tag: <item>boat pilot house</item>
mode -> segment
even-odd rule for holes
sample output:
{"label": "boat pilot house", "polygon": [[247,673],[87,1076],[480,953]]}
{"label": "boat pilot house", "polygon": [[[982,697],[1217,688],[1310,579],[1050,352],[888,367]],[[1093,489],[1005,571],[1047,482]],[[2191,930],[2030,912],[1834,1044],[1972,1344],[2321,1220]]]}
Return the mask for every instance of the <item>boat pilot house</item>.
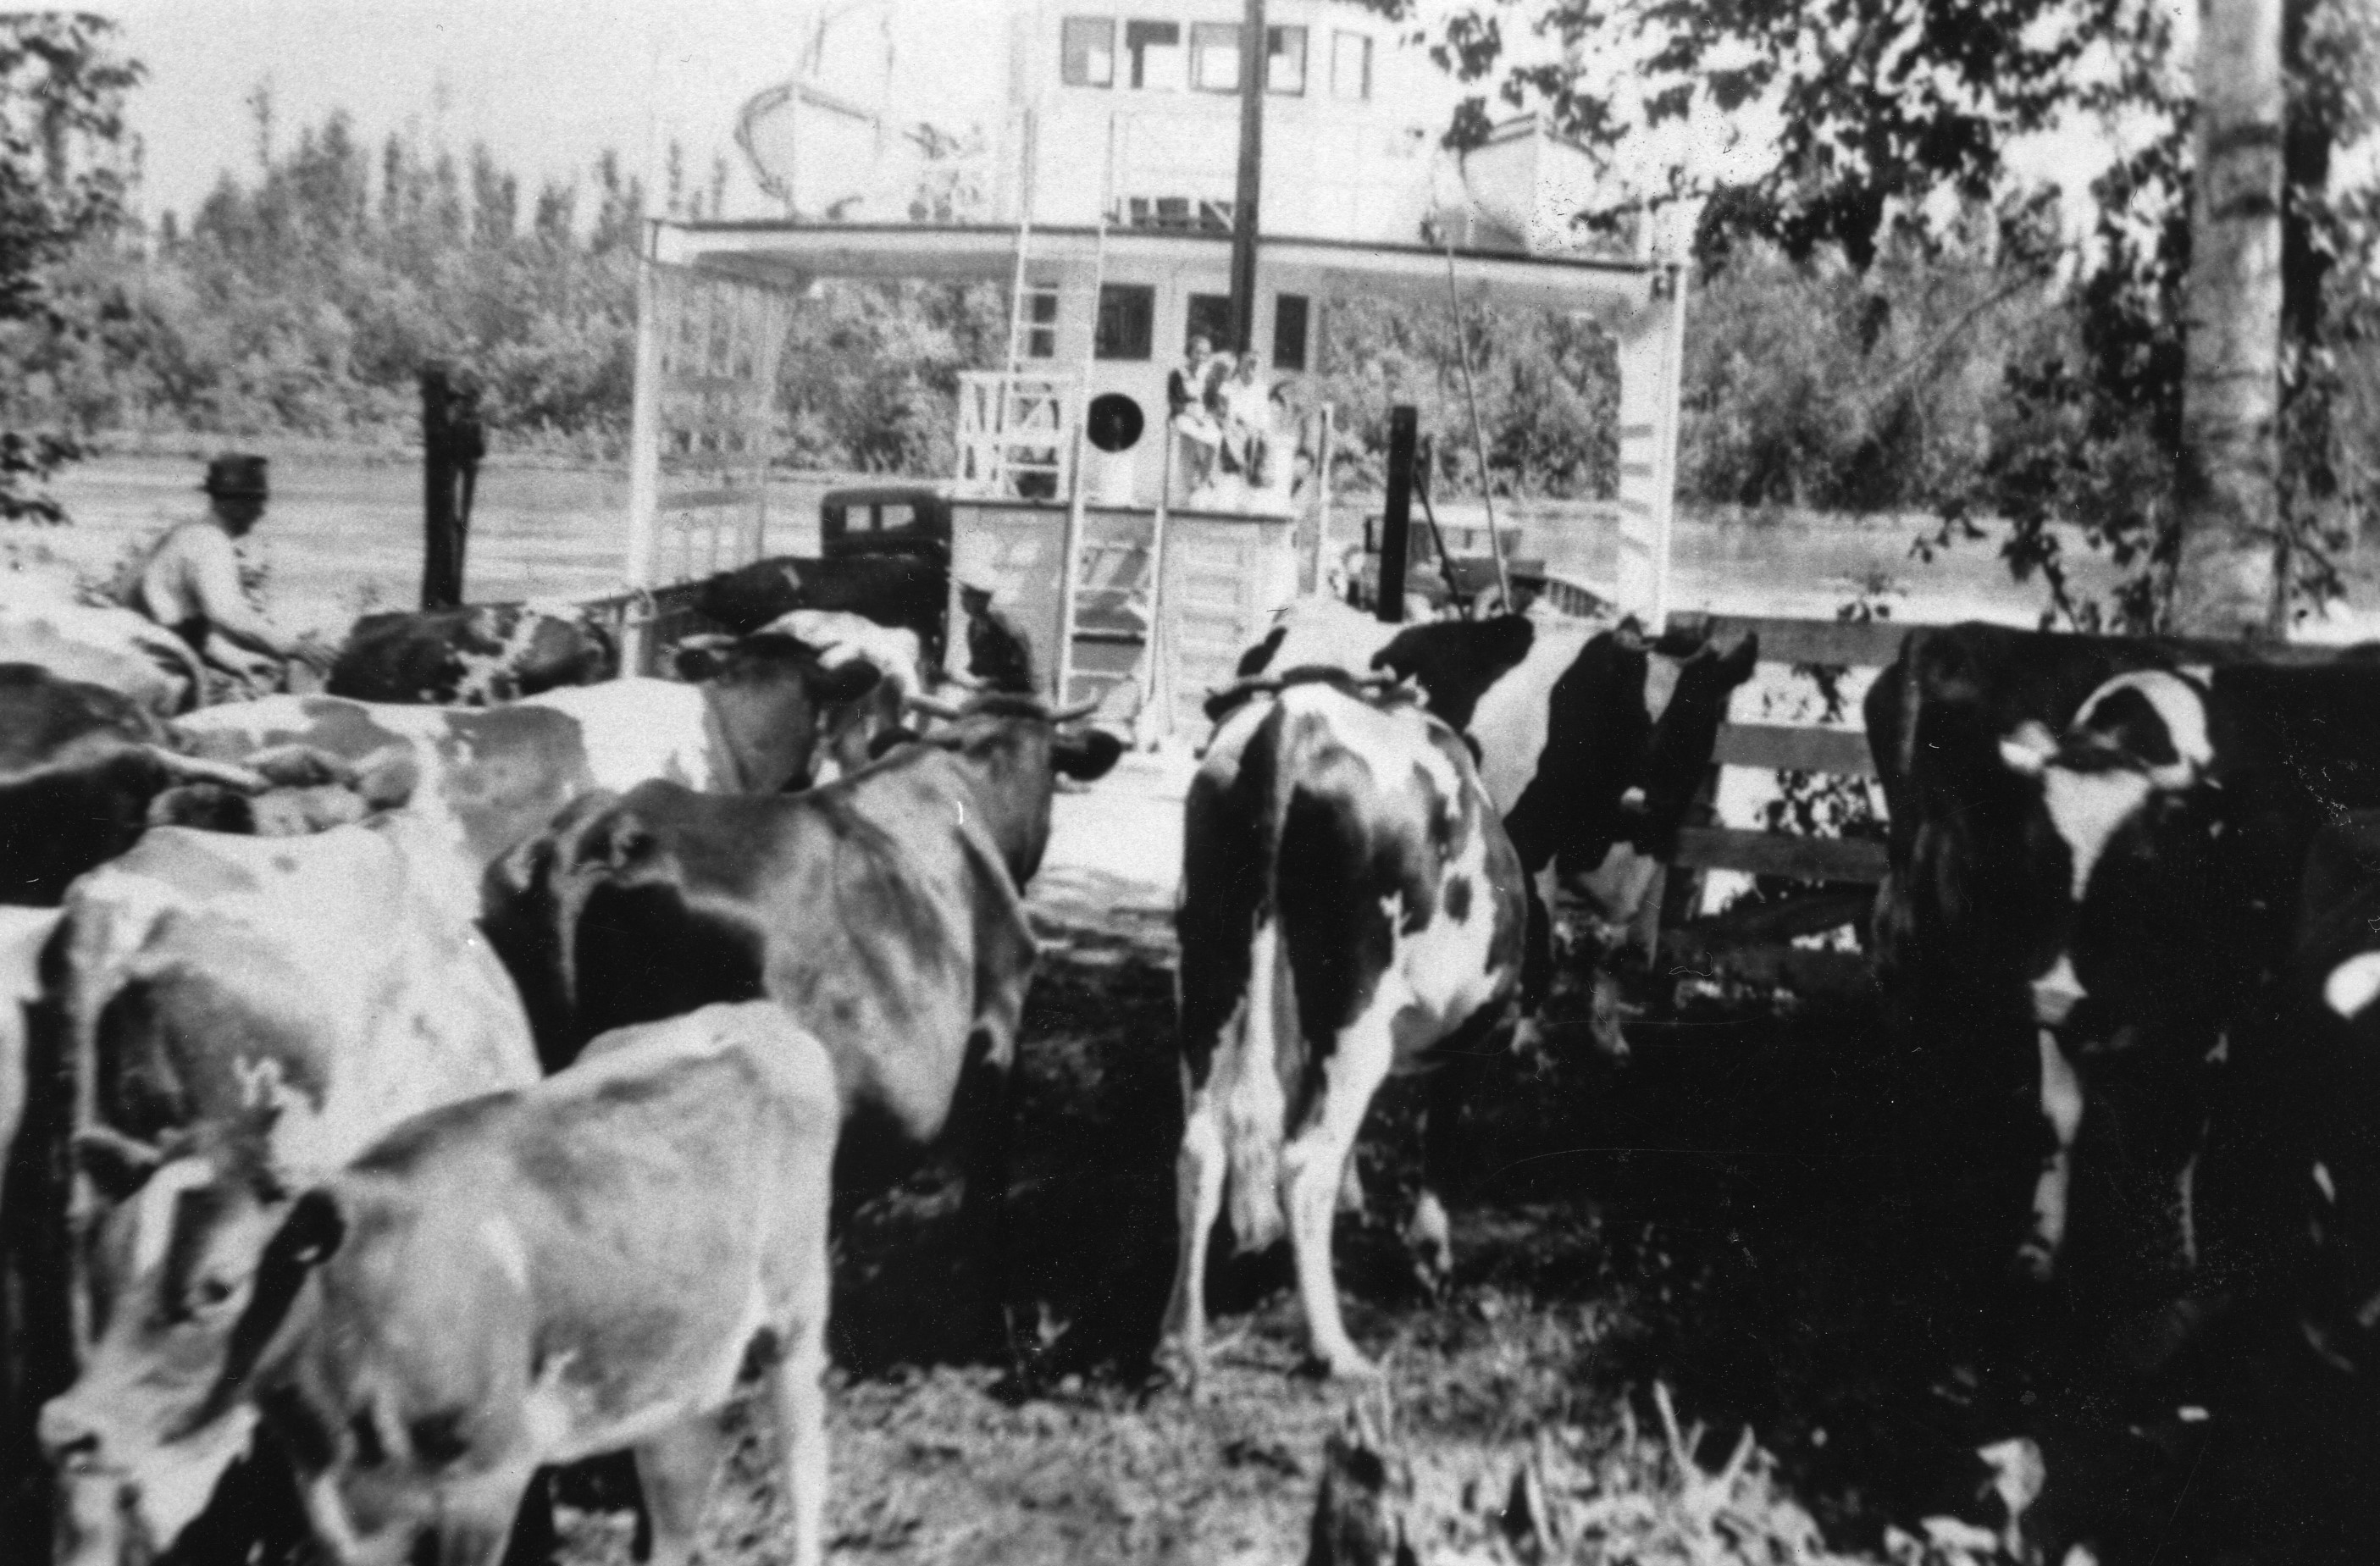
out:
{"label": "boat pilot house", "polygon": [[1036,667],[1062,700],[1099,697],[1195,734],[1196,703],[1315,573],[1327,540],[1360,537],[1362,519],[1330,517],[1332,413],[1314,389],[1329,313],[1343,299],[1388,299],[1430,313],[1536,307],[1590,316],[1616,339],[1621,384],[1619,603],[1651,617],[1664,611],[1682,303],[1670,261],[1586,256],[1569,220],[1589,193],[1586,156],[1524,117],[1460,158],[1438,146],[1436,101],[1419,88],[1427,67],[1373,12],[1336,0],[1270,0],[1257,91],[1243,91],[1251,61],[1236,0],[1117,10],[1027,1],[1010,16],[1007,115],[982,164],[976,207],[960,222],[871,221],[867,200],[836,201],[844,220],[655,224],[640,291],[629,570],[633,584],[650,589],[755,558],[768,550],[763,485],[785,315],[821,280],[907,278],[996,282],[1010,291],[1006,362],[961,376],[954,418],[957,468],[935,487],[952,508],[953,580],[979,581],[1034,642]]}

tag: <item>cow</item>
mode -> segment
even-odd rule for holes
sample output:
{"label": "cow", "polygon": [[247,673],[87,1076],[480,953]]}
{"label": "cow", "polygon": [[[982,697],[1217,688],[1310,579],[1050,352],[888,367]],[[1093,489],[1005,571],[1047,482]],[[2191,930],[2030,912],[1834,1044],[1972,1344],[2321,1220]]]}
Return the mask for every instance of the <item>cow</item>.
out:
{"label": "cow", "polygon": [[[16,1278],[36,1280],[7,1338],[26,1371],[11,1421],[29,1420],[36,1399],[63,1391],[78,1363],[112,1366],[121,1378],[79,1383],[84,1404],[136,1396],[136,1389],[199,1378],[230,1334],[263,1243],[297,1189],[344,1162],[380,1132],[417,1110],[535,1080],[539,1067],[519,999],[487,943],[428,895],[386,819],[296,840],[265,840],[163,827],[72,888],[46,955],[49,1026],[37,1031],[35,1082],[60,1084],[28,1104],[18,1163],[41,1178],[12,1185],[6,1220]],[[128,1514],[151,1549],[173,1544],[247,1439],[244,1415],[214,1425],[170,1473],[145,1475],[134,1496],[104,1462],[67,1463],[62,1516],[93,1534],[82,1559],[113,1560],[108,1520]]]}
{"label": "cow", "polygon": [[162,722],[127,696],[26,664],[0,664],[0,904],[54,906],[75,878],[127,849],[140,837],[153,800],[176,783],[204,781],[254,794],[267,783],[253,769],[190,758],[176,751]]}
{"label": "cow", "polygon": [[358,619],[331,665],[324,688],[328,695],[374,702],[486,707],[561,687],[597,684],[619,674],[618,647],[611,635],[575,606],[504,603],[371,614]]}
{"label": "cow", "polygon": [[751,635],[796,610],[839,611],[858,614],[884,626],[908,628],[919,637],[928,666],[941,667],[945,649],[949,571],[942,562],[921,555],[860,555],[832,559],[771,557],[708,577],[694,589],[689,606],[704,620],[735,636]]}
{"label": "cow", "polygon": [[223,1298],[204,1341],[165,1351],[166,1327],[109,1336],[83,1384],[43,1412],[42,1440],[61,1463],[122,1471],[144,1496],[178,1491],[212,1468],[205,1454],[243,1437],[256,1409],[292,1462],[314,1536],[339,1566],[395,1566],[434,1535],[441,1566],[495,1566],[538,1468],[631,1449],[652,1524],[652,1561],[680,1566],[689,1556],[706,1498],[736,1439],[717,1418],[743,1381],[768,1381],[783,1436],[785,1492],[796,1566],[820,1566],[827,1471],[821,1378],[829,1294],[828,1190],[841,1113],[826,1050],[771,1002],[708,1006],[688,1015],[605,1035],[573,1070],[540,1083],[434,1108],[387,1131],[344,1167],[281,1201],[261,1256]]}
{"label": "cow", "polygon": [[1888,814],[1888,878],[1879,887],[1871,948],[1887,995],[1929,1026],[1980,1012],[2020,1015],[2023,961],[2011,944],[2031,916],[2017,851],[2034,807],[2032,790],[2003,765],[2000,744],[2030,724],[2057,734],[2099,686],[2123,673],[2173,667],[2173,659],[2155,644],[2130,638],[2029,632],[1983,622],[1913,629],[1863,698],[1864,725]]}
{"label": "cow", "polygon": [[1006,1094],[1018,1017],[1038,953],[1021,900],[1049,839],[1053,773],[1095,778],[1113,764],[1122,748],[1110,734],[1062,735],[1056,715],[1031,698],[977,697],[928,738],[896,745],[868,769],[805,794],[767,796],[703,795],[665,781],[581,801],[490,870],[486,929],[516,977],[548,1059],[564,1058],[600,1032],[721,1001],[771,997],[820,1037],[833,1063],[850,1128],[843,1191],[868,1185],[880,1168],[954,1140],[967,1173],[967,1227],[985,1267],[996,1256],[1005,1182]]}
{"label": "cow", "polygon": [[650,778],[670,778],[698,789],[770,793],[808,782],[818,710],[864,697],[877,676],[865,662],[826,668],[813,649],[788,637],[766,635],[682,649],[678,669],[692,683],[635,678],[552,691],[504,707],[478,710],[368,704],[324,697],[284,697],[208,710],[182,721],[176,730],[186,747],[203,757],[240,759],[297,747],[334,757],[410,800],[400,815],[423,873],[436,869],[443,900],[463,918],[478,917],[482,872],[495,857],[541,829],[564,807],[592,788],[625,789]]}
{"label": "cow", "polygon": [[[1343,674],[1317,669],[1223,717],[1185,800],[1178,989],[1186,1122],[1177,1171],[1178,1265],[1163,1337],[1195,1382],[1204,1359],[1204,1276],[1208,1238],[1228,1187],[1237,1244],[1257,1249],[1277,1237],[1286,1219],[1313,1355],[1334,1377],[1374,1373],[1342,1323],[1330,1258],[1331,1221],[1353,1144],[1374,1093],[1390,1074],[1477,1055],[1519,989],[1526,905],[1523,866],[1458,733],[1395,692],[1367,699]],[[1427,1130],[1432,1174],[1444,1168],[1455,1102],[1434,1093]],[[1443,1253],[1448,1225],[1437,1194],[1426,1187],[1415,1227]]]}
{"label": "cow", "polygon": [[2089,696],[2060,737],[2031,726],[2002,741],[2003,764],[2034,791],[2038,807],[2017,864],[2032,888],[2022,945],[2034,1006],[2050,1148],[2036,1185],[2034,1231],[2022,1256],[2034,1276],[2051,1276],[2063,1241],[2075,1143],[2085,1114],[2108,1120],[2125,1157],[2120,1192],[2143,1237],[2124,1262],[2151,1281],[2201,1271],[2195,1183],[2218,1080],[2268,1076],[2281,989],[2293,959],[2303,872],[2324,824],[2343,810],[2380,808],[2380,670],[2360,662],[2316,667],[2218,666],[2200,675],[2153,670],[2119,674]]}
{"label": "cow", "polygon": [[913,630],[880,625],[861,615],[837,611],[798,609],[770,624],[766,630],[790,636],[820,650],[821,664],[830,669],[858,662],[876,668],[879,676],[873,687],[852,700],[820,709],[819,749],[836,770],[835,775],[847,775],[868,764],[879,743],[903,726],[910,698],[924,693],[921,641]]}
{"label": "cow", "polygon": [[[1748,636],[1724,653],[1703,643],[1682,660],[1658,723],[1647,709],[1648,649],[1632,630],[1512,615],[1401,626],[1379,624],[1328,599],[1305,599],[1289,606],[1267,638],[1241,659],[1240,677],[1261,680],[1268,671],[1332,666],[1357,674],[1379,670],[1418,683],[1431,713],[1466,735],[1478,759],[1478,770],[1528,874],[1529,923],[1522,1002],[1524,1039],[1554,980],[1549,906],[1553,881],[1601,875],[1631,881],[1639,899],[1648,893],[1652,876],[1613,858],[1619,849],[1640,858],[1668,855],[1707,768],[1731,691],[1749,678],[1758,660],[1757,637]],[[1609,978],[1599,972],[1593,978],[1600,1049],[1624,1054]]]}
{"label": "cow", "polygon": [[0,664],[23,663],[43,668],[61,680],[99,686],[120,696],[152,718],[172,717],[200,703],[206,684],[196,652],[178,636],[135,612],[119,606],[92,606],[38,593],[12,594],[0,607]]}

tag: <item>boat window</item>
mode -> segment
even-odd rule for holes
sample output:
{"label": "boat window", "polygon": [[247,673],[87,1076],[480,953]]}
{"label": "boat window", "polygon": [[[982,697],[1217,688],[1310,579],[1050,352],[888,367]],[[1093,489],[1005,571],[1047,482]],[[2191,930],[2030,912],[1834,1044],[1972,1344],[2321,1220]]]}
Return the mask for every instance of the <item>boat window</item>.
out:
{"label": "boat window", "polygon": [[1302,25],[1268,28],[1268,55],[1266,83],[1269,92],[1278,95],[1301,96],[1305,91],[1307,29]]}
{"label": "boat window", "polygon": [[1183,91],[1185,74],[1178,23],[1135,20],[1125,22],[1125,47],[1130,63],[1130,87],[1153,91]]}
{"label": "boat window", "polygon": [[827,534],[840,534],[846,529],[846,508],[840,504],[821,505],[821,532]]}
{"label": "boat window", "polygon": [[1188,297],[1183,348],[1186,356],[1190,337],[1204,336],[1214,349],[1228,349],[1231,345],[1230,322],[1230,300],[1227,295],[1193,294]]}
{"label": "boat window", "polygon": [[1109,88],[1114,84],[1114,40],[1115,23],[1113,18],[1069,17],[1062,22],[1062,79],[1064,85]]}
{"label": "boat window", "polygon": [[1147,360],[1152,358],[1155,290],[1151,285],[1103,284],[1099,294],[1094,346],[1095,358],[1101,359]]}
{"label": "boat window", "polygon": [[1053,285],[1036,285],[1027,292],[1024,351],[1025,357],[1035,358],[1055,358],[1057,351],[1057,328],[1060,302],[1059,289]]}
{"label": "boat window", "polygon": [[1276,301],[1271,363],[1275,370],[1302,371],[1306,369],[1309,303],[1307,297],[1284,293],[1276,295]]}
{"label": "boat window", "polygon": [[1369,99],[1371,93],[1371,39],[1365,35],[1337,30],[1333,35],[1331,92],[1335,99],[1354,101]]}
{"label": "boat window", "polygon": [[1239,87],[1240,24],[1196,23],[1192,26],[1192,82],[1199,90],[1219,92],[1236,92]]}
{"label": "boat window", "polygon": [[892,503],[876,507],[876,527],[879,531],[905,528],[911,525],[915,519],[913,507],[906,503]]}

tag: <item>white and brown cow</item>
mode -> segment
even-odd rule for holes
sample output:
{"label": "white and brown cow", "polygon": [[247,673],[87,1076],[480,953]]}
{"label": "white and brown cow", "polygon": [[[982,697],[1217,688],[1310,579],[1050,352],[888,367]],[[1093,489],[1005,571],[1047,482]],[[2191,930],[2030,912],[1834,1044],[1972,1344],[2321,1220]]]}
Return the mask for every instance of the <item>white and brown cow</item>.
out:
{"label": "white and brown cow", "polygon": [[679,662],[690,684],[641,677],[555,690],[501,708],[467,710],[371,704],[328,697],[282,697],[206,710],[176,725],[184,745],[201,757],[236,760],[294,747],[322,752],[372,777],[387,773],[386,793],[409,801],[398,815],[419,873],[437,872],[441,896],[462,917],[478,916],[481,873],[493,859],[545,825],[565,806],[593,789],[624,790],[653,778],[675,782],[705,793],[772,793],[808,783],[820,710],[856,700],[874,686],[876,669],[861,661],[826,668],[815,649],[788,637],[760,634],[734,644],[689,649]]}
{"label": "white and brown cow", "polygon": [[[915,630],[884,625],[856,613],[800,608],[770,624],[764,630],[788,635],[819,650],[821,665],[829,670],[861,662],[878,671],[875,686],[852,698],[820,706],[818,749],[822,762],[832,764],[837,776],[850,775],[867,765],[880,741],[904,726],[911,698],[926,694],[922,679],[922,644]],[[820,781],[831,781],[822,765],[818,773]]]}
{"label": "white and brown cow", "polygon": [[[1343,676],[1318,672],[1225,715],[1185,800],[1179,997],[1186,1123],[1177,1172],[1180,1255],[1165,1336],[1195,1378],[1203,1361],[1206,1317],[1202,1292],[1208,1237],[1229,1188],[1236,1243],[1260,1248],[1288,1226],[1313,1353],[1335,1376],[1372,1371],[1342,1326],[1330,1258],[1331,1221],[1352,1146],[1374,1093],[1391,1072],[1430,1066],[1479,1052],[1477,1042],[1504,1018],[1520,982],[1525,901],[1522,867],[1460,734],[1396,692],[1369,698]],[[1429,1163],[1442,1170],[1455,1105],[1439,1093],[1428,1115]],[[1447,1222],[1437,1195],[1426,1190],[1415,1227],[1442,1250]]]}
{"label": "white and brown cow", "polygon": [[[536,1079],[537,1062],[517,994],[487,944],[424,892],[391,831],[371,824],[274,841],[164,827],[73,886],[47,950],[47,1003],[55,1023],[37,1031],[36,1094],[26,1109],[18,1161],[43,1177],[14,1185],[6,1222],[12,1269],[43,1285],[11,1296],[10,1346],[31,1371],[14,1417],[29,1427],[34,1401],[63,1391],[84,1362],[77,1406],[139,1405],[160,1386],[203,1384],[241,1306],[264,1241],[296,1193],[408,1113]],[[170,1546],[200,1511],[247,1439],[245,1416],[219,1422],[130,1493],[109,1454],[55,1443],[77,1560],[113,1563],[113,1524],[128,1515],[153,1549]]]}
{"label": "white and brown cow", "polygon": [[744,1381],[769,1382],[783,1439],[793,1562],[819,1566],[827,1471],[821,1378],[829,1295],[828,1191],[840,1113],[832,1070],[820,1045],[772,1002],[729,1004],[605,1035],[572,1070],[533,1086],[451,1104],[395,1126],[343,1169],[287,1201],[254,1269],[222,1302],[229,1317],[208,1353],[191,1353],[164,1379],[147,1345],[111,1336],[85,1384],[44,1412],[43,1439],[61,1459],[115,1464],[142,1493],[174,1485],[194,1451],[219,1447],[258,1410],[291,1461],[314,1536],[337,1566],[404,1566],[425,1536],[436,1536],[441,1566],[495,1566],[539,1468],[631,1450],[650,1518],[655,1566],[679,1566],[690,1554],[705,1501],[736,1439],[717,1418]]}

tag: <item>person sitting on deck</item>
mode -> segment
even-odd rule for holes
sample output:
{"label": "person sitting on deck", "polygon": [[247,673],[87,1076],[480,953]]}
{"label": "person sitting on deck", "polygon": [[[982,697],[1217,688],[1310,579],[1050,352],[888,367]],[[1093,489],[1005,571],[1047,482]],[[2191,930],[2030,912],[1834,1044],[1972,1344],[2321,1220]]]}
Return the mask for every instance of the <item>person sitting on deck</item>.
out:
{"label": "person sitting on deck", "polygon": [[967,655],[965,682],[989,691],[1030,695],[1037,693],[1029,637],[1007,614],[993,607],[993,584],[983,576],[962,577],[959,586],[960,605],[966,617],[965,641]]}
{"label": "person sitting on deck", "polygon": [[233,694],[259,695],[284,687],[289,663],[299,662],[318,673],[327,662],[324,650],[310,639],[282,631],[254,604],[243,581],[237,541],[246,538],[264,515],[269,494],[264,456],[226,453],[211,461],[201,488],[211,500],[208,513],[175,526],[155,543],[129,584],[126,602],[187,641],[208,667],[212,698]]}
{"label": "person sitting on deck", "polygon": [[1168,393],[1170,426],[1181,438],[1182,483],[1184,493],[1196,493],[1210,481],[1213,467],[1224,436],[1217,413],[1219,371],[1226,367],[1213,355],[1211,341],[1201,333],[1189,338],[1185,361],[1168,374]]}

